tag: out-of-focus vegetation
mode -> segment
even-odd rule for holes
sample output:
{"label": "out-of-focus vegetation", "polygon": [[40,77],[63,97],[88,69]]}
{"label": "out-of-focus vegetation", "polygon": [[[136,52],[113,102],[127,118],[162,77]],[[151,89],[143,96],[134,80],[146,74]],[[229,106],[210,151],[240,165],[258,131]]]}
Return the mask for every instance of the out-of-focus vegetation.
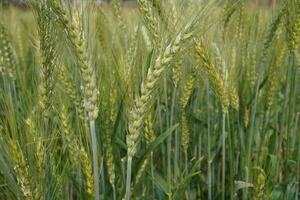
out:
{"label": "out-of-focus vegetation", "polygon": [[[247,1],[257,5],[262,5],[275,6],[278,2],[278,0],[247,0]],[[2,3],[6,5],[11,4],[19,6],[24,6],[26,0],[1,0],[0,3]],[[94,2],[102,3],[107,2],[111,2],[111,0],[90,0],[91,2],[95,1]],[[121,0],[121,2],[136,2],[136,0]],[[73,2],[80,2],[77,0],[68,0],[66,1]],[[218,2],[223,3],[224,3],[224,0],[221,0]]]}
{"label": "out-of-focus vegetation", "polygon": [[102,4],[82,0],[77,4],[68,1],[50,0],[28,0],[28,9],[24,10],[11,6],[1,8],[0,13],[0,199],[97,199],[172,199],[177,200],[215,199],[294,200],[299,198],[300,162],[300,58],[299,54],[300,0],[289,0],[277,2],[272,6],[273,1],[224,0],[226,1],[139,0],[135,3],[122,3],[118,0]]}

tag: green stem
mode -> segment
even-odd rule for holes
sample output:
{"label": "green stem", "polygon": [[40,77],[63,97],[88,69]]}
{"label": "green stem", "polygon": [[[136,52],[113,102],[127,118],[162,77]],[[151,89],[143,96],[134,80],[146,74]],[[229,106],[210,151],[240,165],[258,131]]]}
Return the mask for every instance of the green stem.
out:
{"label": "green stem", "polygon": [[130,200],[131,184],[131,180],[132,164],[132,157],[128,155],[127,160],[127,172],[126,183],[126,187],[125,200]]}
{"label": "green stem", "polygon": [[95,122],[94,120],[90,120],[90,130],[92,145],[92,149],[93,167],[94,184],[95,196],[95,200],[100,200],[99,180],[99,174],[98,176],[99,171],[98,164],[97,147],[97,140],[96,135]]}
{"label": "green stem", "polygon": [[[178,176],[178,171],[179,171],[178,165],[179,161],[178,163],[178,158],[179,150],[177,145],[179,145],[177,139],[178,141],[178,132],[176,128],[175,137],[175,141],[174,158],[174,175],[176,179]],[[174,118],[173,120],[175,109],[176,94],[177,90],[177,85],[175,84],[172,97],[171,111],[170,124],[173,124]]]}
{"label": "green stem", "polygon": [[49,200],[51,199],[52,187],[51,188],[52,182],[51,166],[50,159],[50,151],[49,134],[49,119],[44,117],[45,136],[45,152],[46,158],[45,162],[46,166],[47,182],[48,188],[46,195],[46,199]]}
{"label": "green stem", "polygon": [[[188,173],[188,154],[187,149],[184,153],[185,157],[185,168],[187,175]],[[189,197],[189,185],[187,185],[187,188],[185,193],[186,195],[186,200],[187,200],[191,199]]]}
{"label": "green stem", "polygon": [[113,193],[113,200],[114,200],[118,199],[116,197],[116,191],[115,184],[112,185]]}
{"label": "green stem", "polygon": [[[300,136],[298,136],[298,168],[297,172],[298,170],[297,176],[298,176],[297,180],[300,180]],[[297,126],[298,125],[298,121],[299,119],[300,113],[297,113],[296,122],[296,126]],[[299,196],[300,192],[300,181],[298,181],[298,191],[296,195],[298,194]],[[297,129],[299,128],[296,127],[296,132],[295,130],[296,134],[297,133]]]}
{"label": "green stem", "polygon": [[208,179],[208,200],[212,200],[212,183],[211,166],[211,140],[210,123],[210,106],[209,89],[209,85],[207,82],[207,130],[208,128],[207,135],[207,147],[208,157],[207,161],[208,169],[208,175],[207,173]]}
{"label": "green stem", "polygon": [[153,198],[155,194],[154,179],[155,181],[154,176],[154,171],[153,156],[153,152],[151,152],[151,170],[152,184],[152,188]]}
{"label": "green stem", "polygon": [[222,199],[225,200],[225,177],[226,171],[225,173],[226,167],[225,169],[226,159],[226,134],[225,130],[226,116],[226,112],[223,111],[222,114]]}

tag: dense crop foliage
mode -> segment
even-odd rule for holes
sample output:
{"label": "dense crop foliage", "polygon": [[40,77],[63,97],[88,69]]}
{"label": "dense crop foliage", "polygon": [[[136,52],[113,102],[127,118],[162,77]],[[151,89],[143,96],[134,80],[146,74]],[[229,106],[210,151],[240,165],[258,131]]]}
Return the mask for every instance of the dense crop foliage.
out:
{"label": "dense crop foliage", "polygon": [[294,200],[300,198],[300,53],[299,49],[300,31],[300,0],[284,0],[272,8],[256,6],[245,0],[226,0],[221,4],[213,0],[166,0],[137,0],[137,5],[125,6],[118,0],[113,0],[108,4],[97,4],[88,0],[77,4],[56,0],[27,0],[29,10],[20,10],[11,7],[1,8],[0,19],[0,199],[97,199],[172,199],[176,200],[215,199]]}

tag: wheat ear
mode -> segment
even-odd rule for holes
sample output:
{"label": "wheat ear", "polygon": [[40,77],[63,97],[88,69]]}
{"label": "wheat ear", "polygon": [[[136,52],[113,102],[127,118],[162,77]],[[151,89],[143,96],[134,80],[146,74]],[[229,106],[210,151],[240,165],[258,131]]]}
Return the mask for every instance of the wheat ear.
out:
{"label": "wheat ear", "polygon": [[157,58],[153,67],[149,69],[146,79],[142,84],[140,97],[136,101],[131,113],[131,116],[129,120],[129,133],[127,136],[127,147],[128,145],[127,156],[128,161],[127,164],[127,171],[126,190],[125,199],[128,200],[130,199],[131,170],[132,157],[136,154],[138,142],[142,126],[147,112],[152,101],[154,90],[155,92],[155,87],[161,78],[162,73],[166,68],[172,61],[181,48],[184,43],[191,39],[192,35],[191,28],[192,28],[191,23],[185,27],[183,31],[179,33],[173,42],[171,42],[163,52],[162,55]]}

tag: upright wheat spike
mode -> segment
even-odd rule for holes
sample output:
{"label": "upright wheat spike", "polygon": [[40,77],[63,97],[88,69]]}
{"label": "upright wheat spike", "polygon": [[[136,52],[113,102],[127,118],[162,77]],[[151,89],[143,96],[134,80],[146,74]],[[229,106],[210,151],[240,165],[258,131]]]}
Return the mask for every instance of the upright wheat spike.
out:
{"label": "upright wheat spike", "polygon": [[187,169],[188,154],[187,150],[188,150],[189,141],[190,137],[190,133],[188,125],[188,121],[186,112],[186,108],[191,95],[193,90],[195,79],[196,81],[196,73],[198,68],[196,67],[194,67],[192,74],[189,76],[187,81],[183,89],[182,95],[181,95],[179,103],[181,107],[182,111],[180,122],[181,126],[181,143],[182,149],[184,153],[185,159],[185,166]]}
{"label": "upright wheat spike", "polygon": [[[145,121],[144,126],[144,138],[147,145],[148,145],[155,140],[155,134],[153,128],[152,116],[150,113],[149,115]],[[143,162],[141,165],[141,166],[138,171],[134,181],[135,185],[140,181],[148,165],[149,161],[149,157],[147,157]],[[151,156],[153,155],[151,151]]]}
{"label": "upright wheat spike", "polygon": [[186,83],[183,89],[183,90],[180,100],[180,105],[182,109],[186,109],[185,108],[191,95],[193,90],[194,84],[196,77],[194,72],[193,74],[191,74],[188,78]]}
{"label": "upright wheat spike", "polygon": [[5,67],[4,62],[4,58],[1,48],[0,51],[0,74],[3,75],[4,75],[4,65]]}
{"label": "upright wheat spike", "polygon": [[141,31],[146,47],[148,51],[151,50],[152,44],[152,42],[149,35],[147,31],[147,28],[145,26],[141,26]]}
{"label": "upright wheat spike", "polygon": [[242,36],[244,28],[244,22],[245,18],[244,20],[245,10],[245,0],[240,0],[239,3],[239,16],[237,22],[238,22],[237,27],[236,38],[239,40],[243,39],[242,38]]}
{"label": "upright wheat spike", "polygon": [[82,102],[81,103],[81,99],[79,96],[76,92],[76,88],[74,84],[72,84],[71,80],[66,77],[68,73],[67,72],[65,66],[60,66],[60,67],[57,72],[59,81],[61,82],[65,91],[70,98],[74,104],[79,117],[85,122],[87,121],[87,118],[85,114],[85,109]]}
{"label": "upright wheat spike", "polygon": [[263,172],[259,173],[255,187],[255,194],[253,199],[256,200],[262,200],[266,199],[265,192],[265,184],[266,178],[264,172],[262,171]]}
{"label": "upright wheat spike", "polygon": [[30,176],[29,172],[28,165],[25,160],[18,145],[15,142],[11,141],[9,147],[10,145],[10,150],[11,152],[14,156],[14,162],[15,164],[14,169],[16,173],[17,178],[17,182],[21,189],[22,193],[26,199],[33,200],[35,199],[34,193],[32,192],[31,185]]}
{"label": "upright wheat spike", "polygon": [[95,193],[94,188],[94,183],[93,170],[92,166],[91,161],[86,150],[82,147],[80,147],[78,153],[79,158],[81,162],[81,166],[86,179],[86,183],[87,191],[88,194],[93,197]]}
{"label": "upright wheat spike", "polygon": [[62,136],[64,139],[65,143],[67,146],[69,157],[71,165],[73,165],[77,164],[78,160],[78,151],[79,149],[77,145],[77,141],[76,140],[71,132],[69,123],[69,115],[65,106],[63,105],[62,104],[60,115],[61,120],[62,124]]}
{"label": "upright wheat spike", "polygon": [[293,51],[293,52],[297,49],[299,42],[300,25],[300,10],[299,12],[300,6],[300,1],[298,0],[297,1],[296,9],[297,8],[298,10],[296,11],[298,11],[296,15],[296,19],[292,30],[291,35],[290,41],[291,51]]}
{"label": "upright wheat spike", "polygon": [[189,40],[190,40],[193,34],[191,33],[192,24],[188,24],[177,36],[173,42],[171,42],[163,52],[162,55],[157,58],[153,67],[149,69],[147,76],[141,87],[141,93],[140,98],[137,99],[135,104],[132,110],[130,119],[129,120],[129,133],[127,136],[127,144],[128,148],[127,153],[127,171],[126,192],[125,199],[128,200],[130,199],[131,169],[132,157],[136,154],[138,142],[140,135],[141,130],[147,111],[148,113],[149,106],[151,106],[154,90],[155,92],[155,87],[159,81],[162,73],[166,68],[172,61],[174,57],[181,49],[183,44]]}
{"label": "upright wheat spike", "polygon": [[83,84],[84,106],[89,121],[92,146],[93,161],[94,177],[94,185],[95,199],[98,200],[100,199],[99,183],[99,179],[98,154],[97,139],[96,134],[95,121],[98,115],[98,107],[97,103],[98,97],[98,91],[96,85],[96,80],[94,70],[90,63],[88,61],[87,46],[86,42],[82,36],[84,35],[80,27],[79,19],[75,20],[72,22],[69,20],[67,15],[62,6],[61,6],[55,1],[51,3],[53,12],[57,15],[58,19],[65,29],[64,30],[66,33],[73,46],[74,51],[78,58],[79,62],[79,66],[82,74]]}
{"label": "upright wheat spike", "polygon": [[226,112],[228,111],[228,99],[225,86],[224,87],[224,83],[220,75],[210,60],[207,53],[204,48],[201,42],[199,40],[195,42],[195,48],[197,56],[199,57],[203,64],[205,71],[208,75],[208,77],[212,85],[215,92],[216,92],[217,96],[220,100],[222,105],[223,111]]}
{"label": "upright wheat spike", "polygon": [[277,31],[282,19],[283,14],[284,16],[285,11],[285,7],[279,11],[272,22],[269,27],[268,32],[264,40],[262,53],[261,58],[261,62],[262,62],[266,59],[267,55],[266,57],[268,51],[275,36],[276,32]]}
{"label": "upright wheat spike", "polygon": [[228,100],[226,88],[227,80],[227,71],[224,64],[223,69],[223,71],[224,79],[221,78],[215,67],[210,60],[208,55],[205,50],[201,42],[196,40],[195,43],[195,50],[198,57],[201,61],[202,61],[205,72],[208,74],[208,78],[212,85],[215,92],[216,92],[217,96],[220,100],[222,105],[222,199],[225,200],[225,160],[225,155],[226,151],[225,147],[226,141],[225,129],[226,115],[228,111],[229,102]]}
{"label": "upright wheat spike", "polygon": [[78,165],[76,164],[81,164],[83,168],[83,172],[86,178],[87,187],[87,191],[88,195],[92,196],[94,195],[94,191],[93,187],[94,183],[92,176],[92,172],[91,163],[84,148],[79,145],[79,141],[78,140],[73,134],[70,129],[70,122],[69,115],[65,106],[63,105],[62,104],[60,115],[62,123],[62,128],[63,128],[62,132],[65,143],[67,147],[68,152],[71,166]]}
{"label": "upright wheat spike", "polygon": [[112,0],[112,5],[114,14],[118,21],[118,24],[121,31],[126,31],[126,27],[124,19],[124,15],[123,17],[121,10],[121,5],[120,0]]}
{"label": "upright wheat spike", "polygon": [[237,111],[239,111],[239,98],[237,90],[235,86],[233,84],[230,88],[229,96],[230,98],[230,103],[233,108]]}
{"label": "upright wheat spike", "polygon": [[158,14],[163,22],[165,22],[165,17],[163,11],[162,4],[163,3],[158,0],[148,0],[151,2],[152,6],[158,13]]}
{"label": "upright wheat spike", "polygon": [[13,80],[17,79],[16,78],[16,60],[14,56],[13,51],[12,45],[9,39],[9,37],[6,29],[3,23],[1,21],[0,26],[0,47],[2,47],[1,51],[1,55],[3,63],[5,68],[3,69],[6,74]]}
{"label": "upright wheat spike", "polygon": [[[34,122],[33,118],[34,114],[36,114],[34,110],[27,118],[25,121],[26,124],[28,128],[28,132],[29,130],[34,136],[35,148],[36,152],[35,155],[37,162],[37,169],[39,173],[39,177],[37,177],[38,181],[36,182],[38,183],[45,178],[44,173],[45,175],[45,150],[44,145],[42,141],[42,137],[40,136],[35,123]],[[34,193],[38,194],[38,193],[37,189],[41,186],[37,185],[35,190],[37,191]],[[38,197],[41,198],[42,198],[42,196]]]}
{"label": "upright wheat spike", "polygon": [[181,68],[183,61],[183,57],[182,59],[181,55],[179,59],[175,61],[174,66],[172,69],[172,77],[175,87],[177,87],[181,79]]}
{"label": "upright wheat spike", "polygon": [[239,98],[237,89],[237,85],[236,81],[237,77],[236,58],[236,49],[237,48],[233,47],[231,53],[231,59],[230,76],[231,78],[229,92],[230,103],[233,108],[237,111],[239,110]]}
{"label": "upright wheat spike", "polygon": [[155,134],[153,129],[155,128],[153,126],[152,115],[150,114],[145,121],[144,132],[144,136],[146,143],[146,144],[150,145],[149,144],[155,140]]}
{"label": "upright wheat spike", "polygon": [[295,53],[295,56],[297,68],[298,75],[300,78],[300,57],[298,53]]}
{"label": "upright wheat spike", "polygon": [[186,115],[186,113],[184,112],[181,117],[181,144],[183,151],[185,154],[186,156],[187,154],[187,153],[189,142],[189,132],[188,121]]}
{"label": "upright wheat spike", "polygon": [[40,49],[42,60],[42,66],[40,70],[41,83],[39,89],[39,104],[43,112],[43,117],[48,120],[49,116],[51,107],[51,99],[53,94],[54,82],[54,70],[56,63],[56,55],[55,48],[53,44],[54,39],[51,33],[50,26],[50,19],[46,12],[47,6],[45,5],[40,5],[41,7],[38,11],[38,28],[39,33]]}
{"label": "upright wheat spike", "polygon": [[138,0],[139,7],[145,19],[145,22],[148,27],[149,31],[152,36],[154,43],[159,43],[160,39],[159,38],[159,24],[158,19],[154,16],[154,12],[152,11],[152,7],[147,0]]}
{"label": "upright wheat spike", "polygon": [[43,118],[44,134],[44,145],[43,143],[45,154],[45,170],[47,177],[47,184],[48,186],[45,194],[45,198],[50,198],[52,190],[51,184],[52,180],[51,166],[50,153],[50,140],[49,140],[51,132],[49,129],[49,120],[52,109],[52,101],[54,90],[55,83],[54,80],[54,71],[56,64],[56,60],[57,56],[56,51],[54,44],[56,38],[56,34],[52,31],[54,31],[52,22],[48,12],[49,10],[48,4],[43,1],[41,2],[36,2],[35,8],[38,27],[39,41],[40,46],[39,49],[41,54],[42,62],[40,70],[40,84],[38,90],[38,95],[39,105],[41,109]]}
{"label": "upright wheat spike", "polygon": [[232,16],[236,10],[237,6],[232,6],[233,4],[234,3],[230,0],[225,0],[224,5],[222,18],[223,24],[223,36],[224,38],[227,30],[227,28],[229,23]]}
{"label": "upright wheat spike", "polygon": [[[101,103],[101,111],[103,118],[101,119],[101,123],[103,134],[103,144],[105,156],[105,162],[107,167],[107,171],[109,178],[109,182],[111,185],[113,189],[113,199],[115,200],[116,199],[115,180],[116,175],[115,168],[115,163],[113,147],[112,138],[112,129],[110,128],[113,121],[111,118],[111,112],[110,110],[114,109],[114,102],[109,101],[106,97]],[[110,91],[114,90],[113,84],[111,88],[110,86]]]}

